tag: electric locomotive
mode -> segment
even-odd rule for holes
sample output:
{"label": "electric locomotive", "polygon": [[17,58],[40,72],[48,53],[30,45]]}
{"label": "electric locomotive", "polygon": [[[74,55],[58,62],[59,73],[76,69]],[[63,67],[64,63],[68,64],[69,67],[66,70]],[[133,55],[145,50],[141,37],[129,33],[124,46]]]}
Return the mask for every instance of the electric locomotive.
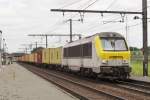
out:
{"label": "electric locomotive", "polygon": [[127,79],[130,75],[131,70],[130,63],[130,52],[128,48],[127,44],[124,38],[121,34],[113,32],[101,32],[103,33],[98,33],[94,35],[88,37],[82,38],[84,39],[79,40],[66,44],[63,48],[62,63],[62,67],[67,70],[69,70],[80,73],[82,75],[87,75],[85,76],[91,75],[95,75],[99,77],[105,78],[118,79]]}

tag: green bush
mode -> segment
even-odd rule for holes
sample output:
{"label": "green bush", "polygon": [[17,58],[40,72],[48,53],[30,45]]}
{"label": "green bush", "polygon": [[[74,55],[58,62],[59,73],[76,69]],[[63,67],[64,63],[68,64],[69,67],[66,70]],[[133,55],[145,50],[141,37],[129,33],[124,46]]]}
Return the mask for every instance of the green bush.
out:
{"label": "green bush", "polygon": [[[131,62],[132,72],[131,73],[132,75],[141,76],[143,75],[143,62],[139,60],[134,60],[132,61]],[[148,66],[148,72],[150,77],[150,60]]]}

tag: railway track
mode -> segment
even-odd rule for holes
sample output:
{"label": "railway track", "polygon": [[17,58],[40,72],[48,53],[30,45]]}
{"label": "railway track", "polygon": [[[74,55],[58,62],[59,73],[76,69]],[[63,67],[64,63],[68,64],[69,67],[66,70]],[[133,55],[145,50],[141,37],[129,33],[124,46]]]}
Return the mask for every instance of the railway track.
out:
{"label": "railway track", "polygon": [[145,86],[150,87],[150,82],[147,82],[136,80],[131,79],[126,82],[128,82],[141,85]]}
{"label": "railway track", "polygon": [[[84,79],[80,79],[76,77],[73,77],[69,75],[54,71],[48,71],[44,69],[40,69],[29,65],[22,65],[24,66],[28,69],[36,74],[37,74],[42,77],[56,84],[61,87],[66,88],[64,89],[75,95],[79,98],[82,99],[99,100],[103,99],[104,100],[106,99],[107,100],[111,99],[116,100],[122,100],[126,99],[131,100],[150,100],[150,98],[149,93],[142,91],[138,91],[138,89],[134,89],[129,87],[127,84],[119,83],[115,84],[115,83],[112,84],[108,82],[104,82],[100,81],[99,82],[95,82],[88,80]],[[68,88],[68,86],[70,87],[72,88]],[[67,86],[67,87],[64,86],[68,85]]]}
{"label": "railway track", "polygon": [[124,100],[124,98],[117,96],[112,95],[103,91],[92,88],[87,86],[88,85],[83,84],[70,80],[66,79],[68,78],[61,77],[53,73],[54,74],[51,74],[47,72],[37,68],[33,68],[25,67],[28,69],[32,72],[44,78],[49,81],[50,81],[64,89],[68,91],[72,94],[76,96],[80,99],[85,100],[99,100],[103,99],[104,100],[111,100],[109,99],[117,100]]}
{"label": "railway track", "polygon": [[150,85],[147,85],[147,82],[145,85],[145,82],[141,82],[139,83],[132,81],[133,82],[123,81],[116,81],[120,84],[116,84],[122,87],[126,88],[137,91],[140,93],[142,93],[146,95],[150,95]]}

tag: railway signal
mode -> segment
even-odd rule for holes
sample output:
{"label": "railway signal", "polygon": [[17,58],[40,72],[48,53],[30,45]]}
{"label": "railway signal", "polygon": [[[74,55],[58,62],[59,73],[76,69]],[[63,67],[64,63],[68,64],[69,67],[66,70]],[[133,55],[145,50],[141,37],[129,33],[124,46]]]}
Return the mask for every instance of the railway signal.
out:
{"label": "railway signal", "polygon": [[98,13],[105,14],[103,13],[118,14],[124,15],[127,14],[138,14],[142,15],[143,31],[143,52],[144,56],[143,65],[143,76],[148,76],[148,49],[147,51],[148,47],[148,44],[147,37],[148,39],[147,34],[147,26],[148,28],[147,19],[147,0],[142,0],[142,12],[136,12],[132,11],[134,12],[128,11],[110,11],[106,10],[108,11],[100,10],[79,10],[63,9],[52,9],[49,11],[59,12],[63,12],[63,14],[66,12],[77,12],[81,14],[81,13],[85,14],[83,13]]}

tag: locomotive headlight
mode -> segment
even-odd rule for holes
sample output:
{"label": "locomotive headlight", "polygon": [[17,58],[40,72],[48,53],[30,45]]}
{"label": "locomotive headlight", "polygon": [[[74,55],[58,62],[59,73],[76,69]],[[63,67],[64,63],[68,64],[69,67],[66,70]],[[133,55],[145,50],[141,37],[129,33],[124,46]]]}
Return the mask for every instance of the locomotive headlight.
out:
{"label": "locomotive headlight", "polygon": [[102,60],[103,65],[104,64],[107,64],[108,62],[108,60]]}
{"label": "locomotive headlight", "polygon": [[124,64],[128,64],[130,62],[127,60],[123,60],[122,63]]}

